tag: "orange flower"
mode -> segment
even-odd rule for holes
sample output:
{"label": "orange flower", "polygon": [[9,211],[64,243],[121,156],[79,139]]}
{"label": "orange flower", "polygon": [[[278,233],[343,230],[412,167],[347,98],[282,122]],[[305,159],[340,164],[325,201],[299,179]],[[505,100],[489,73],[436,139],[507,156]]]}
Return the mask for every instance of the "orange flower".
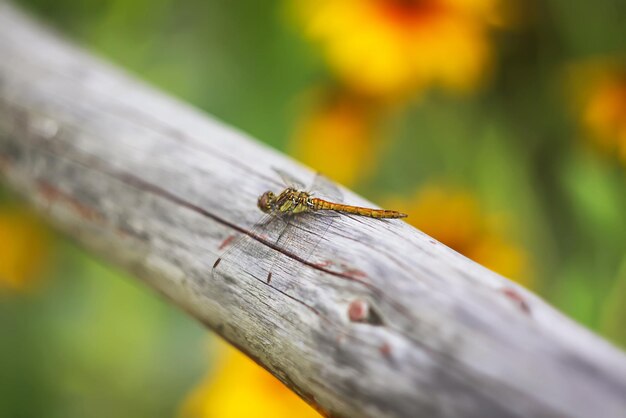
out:
{"label": "orange flower", "polygon": [[350,185],[363,178],[372,170],[375,163],[377,127],[381,111],[377,109],[375,104],[344,92],[323,93],[314,99],[317,106],[300,124],[292,140],[292,154],[299,159],[327,176],[343,184]]}
{"label": "orange flower", "polygon": [[596,81],[584,107],[582,118],[585,126],[590,134],[600,145],[609,150],[615,150],[624,162],[626,162],[626,70],[623,74],[615,73],[608,74]]}
{"label": "orange flower", "polygon": [[488,34],[490,26],[498,23],[497,7],[500,0],[296,0],[296,12],[299,16],[307,36],[320,44],[329,66],[346,85],[365,94],[379,96],[395,96],[417,91],[432,85],[439,85],[452,90],[463,91],[475,87],[488,71],[492,53]]}
{"label": "orange flower", "polygon": [[389,203],[409,214],[408,221],[427,234],[435,238],[451,248],[481,264],[507,277],[512,278],[526,286],[531,286],[528,276],[525,272],[526,266],[526,257],[524,251],[505,238],[503,231],[502,221],[496,217],[484,213],[471,193],[462,190],[439,187],[430,185],[420,190],[413,198],[406,201],[393,201]]}
{"label": "orange flower", "polygon": [[225,344],[220,344],[221,361],[217,363],[217,370],[209,375],[201,385],[192,392],[182,407],[180,418],[211,418],[215,417],[226,418],[271,417],[275,418],[290,417],[320,417],[318,413],[268,372],[241,353],[235,349]]}
{"label": "orange flower", "polygon": [[41,271],[50,251],[50,234],[35,215],[21,208],[3,206],[0,210],[0,289],[3,287],[15,290],[24,290],[30,287]]}

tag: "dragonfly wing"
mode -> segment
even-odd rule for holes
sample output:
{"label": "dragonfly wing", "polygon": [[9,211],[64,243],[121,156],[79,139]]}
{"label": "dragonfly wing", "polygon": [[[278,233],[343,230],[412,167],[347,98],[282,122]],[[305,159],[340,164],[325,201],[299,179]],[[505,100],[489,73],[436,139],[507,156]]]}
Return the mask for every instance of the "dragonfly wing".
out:
{"label": "dragonfly wing", "polygon": [[275,171],[280,177],[286,186],[294,188],[298,190],[304,190],[305,186],[303,182],[284,171],[275,167],[272,167],[273,171]]}
{"label": "dragonfly wing", "polygon": [[288,224],[281,213],[268,213],[261,218],[255,225],[244,233],[240,233],[235,239],[228,238],[225,240],[223,246],[228,247],[219,257],[213,266],[213,271],[226,267],[230,268],[239,264],[242,257],[251,257],[261,260],[268,256],[263,250],[271,251],[269,247],[263,245],[259,241],[275,242]]}
{"label": "dragonfly wing", "polygon": [[[222,269],[238,269],[238,275],[243,271],[241,267],[245,267],[245,272],[259,279],[269,282],[281,254],[298,260],[301,268],[303,263],[325,263],[324,256],[318,254],[317,249],[337,215],[331,212],[290,214],[276,211],[266,215],[249,230],[241,234],[229,245],[227,250],[218,258],[213,267],[212,272]],[[320,192],[324,198],[337,202],[341,202],[341,193],[335,185],[323,176],[318,174],[313,184],[314,190]],[[303,183],[278,169],[274,169],[287,184],[299,190],[304,190]],[[295,277],[296,271],[291,271],[288,276]],[[243,264],[246,259],[254,262]],[[225,246],[229,243],[225,241]]]}
{"label": "dragonfly wing", "polygon": [[292,217],[287,231],[279,243],[280,247],[284,249],[306,263],[319,264],[325,263],[324,256],[318,252],[319,244],[324,240],[326,235],[334,220],[338,217],[336,214],[302,213]]}
{"label": "dragonfly wing", "polygon": [[317,196],[323,198],[332,202],[341,203],[343,200],[343,196],[341,192],[337,186],[330,180],[326,177],[320,173],[317,173],[311,186],[311,192]]}

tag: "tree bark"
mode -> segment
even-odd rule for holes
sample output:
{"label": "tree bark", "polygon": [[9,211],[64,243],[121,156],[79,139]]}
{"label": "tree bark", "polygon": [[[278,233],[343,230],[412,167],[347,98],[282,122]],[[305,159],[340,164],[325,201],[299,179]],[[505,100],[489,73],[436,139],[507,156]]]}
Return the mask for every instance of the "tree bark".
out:
{"label": "tree bark", "polygon": [[[266,190],[281,190],[273,166],[308,180],[314,173],[285,156],[163,94],[58,38],[6,3],[0,2],[0,176],[39,209],[51,222],[97,256],[128,271],[253,358],[310,403],[332,416],[411,417],[419,416],[624,417],[626,413],[626,358],[620,351],[567,318],[525,289],[465,258],[400,220],[386,221],[346,216],[307,219],[289,240],[275,242],[262,231],[250,232],[260,215],[255,199]],[[233,245],[232,238],[248,234],[242,251],[231,250],[214,268],[217,259]],[[372,205],[343,188],[346,203]]]}

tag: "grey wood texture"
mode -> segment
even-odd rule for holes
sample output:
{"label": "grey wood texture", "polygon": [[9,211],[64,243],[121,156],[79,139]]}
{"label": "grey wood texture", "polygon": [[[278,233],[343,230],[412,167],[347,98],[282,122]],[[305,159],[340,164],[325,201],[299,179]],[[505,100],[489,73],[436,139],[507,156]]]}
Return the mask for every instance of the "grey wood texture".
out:
{"label": "grey wood texture", "polygon": [[[0,174],[3,181],[28,198],[52,223],[97,256],[131,273],[189,314],[230,341],[324,413],[334,416],[405,417],[626,417],[626,359],[623,353],[556,311],[533,294],[460,255],[400,220],[384,221],[348,216],[308,219],[296,230],[297,241],[272,243],[262,231],[242,252],[233,251],[214,269],[217,258],[232,245],[232,238],[249,230],[261,216],[255,201],[264,190],[280,191],[281,183],[271,168],[276,167],[310,181],[314,173],[298,163],[194,109],[151,88],[122,71],[74,47],[6,3],[0,2]],[[342,188],[346,203],[370,205],[367,201]]]}

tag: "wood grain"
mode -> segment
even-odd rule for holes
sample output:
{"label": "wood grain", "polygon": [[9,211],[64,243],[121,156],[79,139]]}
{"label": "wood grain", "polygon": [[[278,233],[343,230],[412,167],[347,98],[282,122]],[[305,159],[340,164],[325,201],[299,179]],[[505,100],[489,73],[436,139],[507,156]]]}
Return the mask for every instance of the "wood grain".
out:
{"label": "wood grain", "polygon": [[[626,359],[623,353],[567,318],[524,289],[469,260],[399,220],[376,220],[342,215],[331,222],[305,222],[297,242],[289,246],[273,245],[261,236],[236,257],[213,270],[214,261],[232,244],[232,238],[250,229],[260,216],[255,200],[263,191],[281,189],[272,166],[309,180],[314,174],[298,163],[194,109],[151,88],[118,69],[65,42],[6,3],[0,2],[0,172],[3,180],[29,200],[59,228],[97,256],[132,273],[190,315],[232,342],[308,401],[332,416],[409,417],[421,416],[508,417],[624,417],[626,413]],[[345,203],[368,206],[372,204],[344,189]],[[268,267],[273,275],[267,283]]]}

